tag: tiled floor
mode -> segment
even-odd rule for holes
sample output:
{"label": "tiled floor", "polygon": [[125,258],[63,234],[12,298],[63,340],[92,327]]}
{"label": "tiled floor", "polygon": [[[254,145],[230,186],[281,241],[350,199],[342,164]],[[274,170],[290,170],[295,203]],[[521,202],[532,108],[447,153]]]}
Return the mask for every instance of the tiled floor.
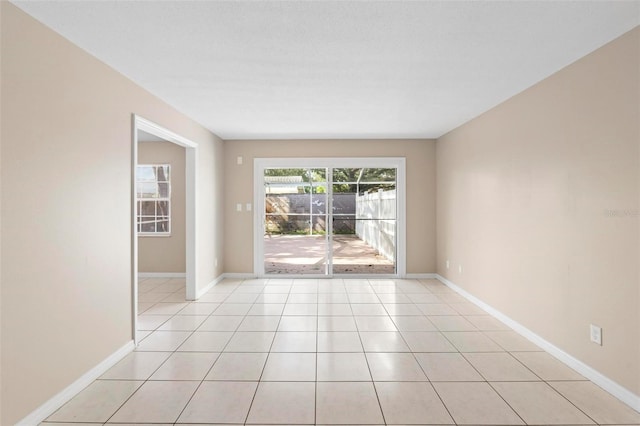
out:
{"label": "tiled floor", "polygon": [[196,302],[185,303],[183,280],[149,279],[140,282],[140,314],[138,324],[143,338],[138,348],[50,417],[45,424],[187,424],[428,425],[560,425],[639,425],[640,415],[435,280],[294,280],[290,279],[223,281]]}

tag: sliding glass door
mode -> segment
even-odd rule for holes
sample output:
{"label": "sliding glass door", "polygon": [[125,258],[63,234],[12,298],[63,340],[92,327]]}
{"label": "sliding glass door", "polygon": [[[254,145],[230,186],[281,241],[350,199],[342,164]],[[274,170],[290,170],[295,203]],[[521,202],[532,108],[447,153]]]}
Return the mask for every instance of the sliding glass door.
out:
{"label": "sliding glass door", "polygon": [[328,274],[327,193],[327,168],[269,168],[264,171],[264,216],[264,273],[269,274],[291,274],[295,275],[312,274]]}
{"label": "sliding glass door", "polygon": [[398,214],[404,211],[403,204],[404,172],[404,159],[258,159],[256,163],[256,225],[260,238],[256,239],[255,269],[259,275],[304,276],[361,275],[383,275],[396,276],[403,273],[403,264],[398,262],[403,243],[404,230]]}

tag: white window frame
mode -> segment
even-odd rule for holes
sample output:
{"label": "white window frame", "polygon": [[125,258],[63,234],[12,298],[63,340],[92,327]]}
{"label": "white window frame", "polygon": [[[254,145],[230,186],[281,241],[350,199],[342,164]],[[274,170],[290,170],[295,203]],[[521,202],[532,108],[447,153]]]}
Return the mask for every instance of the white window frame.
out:
{"label": "white window frame", "polygon": [[[160,164],[150,163],[146,163],[144,164],[138,164],[136,168],[136,202],[138,207],[137,209],[136,226],[137,232],[140,237],[171,237],[172,211],[172,204],[171,199],[172,191],[171,176],[172,172],[171,164],[165,163]],[[168,231],[157,231],[157,227],[156,225],[156,231],[144,231],[139,230],[142,217],[142,202],[154,202],[156,207],[153,222],[157,225],[157,223],[165,220],[163,215],[161,220],[158,218],[157,203],[162,201],[167,202],[167,211]],[[155,181],[140,181],[137,171],[139,167],[166,167],[168,170],[168,177],[166,181],[157,181],[157,174],[155,175],[156,179]],[[138,185],[142,183],[154,183],[158,186],[158,183],[167,183],[168,187],[167,193],[167,197],[140,197],[138,187]],[[147,217],[148,215],[143,216]]]}

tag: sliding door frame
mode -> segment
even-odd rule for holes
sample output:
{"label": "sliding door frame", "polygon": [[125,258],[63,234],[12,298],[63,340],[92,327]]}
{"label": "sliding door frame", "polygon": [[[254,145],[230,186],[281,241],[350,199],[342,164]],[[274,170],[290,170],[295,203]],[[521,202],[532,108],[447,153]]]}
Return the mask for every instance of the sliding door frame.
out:
{"label": "sliding door frame", "polygon": [[[285,276],[289,278],[329,278],[335,276],[343,278],[365,278],[369,277],[382,278],[388,277],[397,278],[402,278],[406,276],[406,161],[404,157],[339,157],[333,158],[322,157],[318,158],[254,158],[254,274],[259,277],[272,277]],[[264,170],[271,168],[396,168],[396,204],[397,208],[396,219],[396,274],[334,274],[320,275],[312,274],[297,275],[265,274],[264,263],[265,192],[264,185]],[[327,251],[328,268],[332,273],[332,249]],[[331,221],[329,221],[328,238],[327,244],[332,244]],[[332,204],[329,199],[327,207],[327,213],[332,215]],[[332,177],[327,175],[327,184],[332,184]]]}

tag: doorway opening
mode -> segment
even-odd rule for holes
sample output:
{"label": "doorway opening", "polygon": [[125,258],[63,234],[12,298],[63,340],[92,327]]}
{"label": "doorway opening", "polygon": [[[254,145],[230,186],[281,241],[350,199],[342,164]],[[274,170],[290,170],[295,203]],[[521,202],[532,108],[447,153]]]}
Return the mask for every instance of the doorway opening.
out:
{"label": "doorway opening", "polygon": [[195,224],[195,195],[197,144],[156,124],[137,115],[133,115],[132,126],[132,182],[131,186],[132,206],[132,320],[134,341],[137,345],[140,337],[137,328],[139,300],[139,236],[143,234],[157,238],[163,238],[170,235],[171,201],[170,202],[172,168],[166,164],[139,164],[139,142],[152,140],[172,143],[184,149],[184,163],[178,166],[184,166],[184,208],[181,212],[184,216],[184,272],[185,300],[195,300],[196,293],[195,268],[196,229]]}
{"label": "doorway opening", "polygon": [[254,166],[255,230],[255,270],[258,276],[372,276],[404,277],[405,160],[401,158],[316,158],[312,159],[256,159]]}

